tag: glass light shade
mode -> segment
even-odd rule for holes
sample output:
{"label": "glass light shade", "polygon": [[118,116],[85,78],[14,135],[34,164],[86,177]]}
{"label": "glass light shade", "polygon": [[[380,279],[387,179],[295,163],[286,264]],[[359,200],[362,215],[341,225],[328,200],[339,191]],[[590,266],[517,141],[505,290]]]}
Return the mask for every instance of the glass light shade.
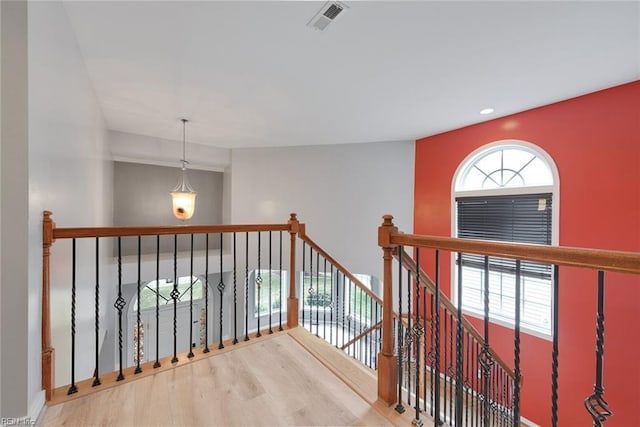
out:
{"label": "glass light shade", "polygon": [[171,193],[173,205],[173,210],[174,216],[178,219],[182,220],[186,220],[190,219],[193,215],[195,210],[195,201],[197,193],[192,192],[175,191]]}

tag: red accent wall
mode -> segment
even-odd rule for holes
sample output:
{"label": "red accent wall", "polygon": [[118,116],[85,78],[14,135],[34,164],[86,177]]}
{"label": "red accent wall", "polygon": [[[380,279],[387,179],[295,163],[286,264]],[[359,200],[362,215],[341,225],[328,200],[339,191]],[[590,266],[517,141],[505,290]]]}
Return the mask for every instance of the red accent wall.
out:
{"label": "red accent wall", "polygon": [[[507,139],[525,140],[542,148],[555,160],[560,176],[560,207],[559,245],[640,252],[640,80],[630,83],[513,115],[418,140],[416,144],[414,229],[417,234],[451,236],[451,198],[452,180],[458,166],[468,154],[490,142]],[[584,399],[592,393],[595,376],[595,325],[597,272],[565,268],[560,270],[559,373],[559,426],[591,426],[591,420],[583,405]],[[614,413],[606,426],[640,426],[640,277],[609,274],[606,281],[605,314],[605,397]],[[522,415],[543,426],[551,425],[551,341],[524,334],[522,338]],[[496,349],[513,366],[513,329],[492,325],[489,338]],[[450,268],[442,268],[443,283],[449,283]],[[480,330],[483,322],[470,318]],[[426,261],[424,267],[433,271],[433,265]]]}

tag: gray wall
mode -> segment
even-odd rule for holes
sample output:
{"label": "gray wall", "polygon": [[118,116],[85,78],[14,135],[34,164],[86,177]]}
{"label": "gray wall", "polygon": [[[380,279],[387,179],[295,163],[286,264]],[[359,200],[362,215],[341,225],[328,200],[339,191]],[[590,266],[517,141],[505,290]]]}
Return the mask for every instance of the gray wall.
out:
{"label": "gray wall", "polygon": [[[222,220],[222,204],[223,172],[218,172],[187,169],[188,178],[197,195],[194,215],[190,220],[183,222],[174,217],[172,209],[170,191],[177,185],[181,169],[161,166],[121,162],[114,162],[114,208],[113,221],[115,226],[131,226],[191,224],[220,224]],[[127,238],[122,241],[122,255],[137,254],[137,238]],[[142,238],[142,254],[155,253],[156,247],[155,239]],[[161,252],[173,252],[173,238],[161,238]],[[190,242],[186,235],[178,239],[178,250],[189,250]],[[209,248],[219,248],[219,242],[216,236],[210,236]],[[197,250],[204,249],[204,239],[196,239],[193,247]]]}
{"label": "gray wall", "polygon": [[0,188],[2,217],[0,231],[2,246],[0,273],[0,344],[2,351],[0,368],[1,382],[0,414],[5,417],[27,416],[29,397],[29,376],[38,376],[38,372],[32,370],[32,359],[40,359],[40,348],[36,347],[29,353],[28,278],[27,254],[28,250],[28,218],[25,213],[28,209],[28,170],[27,157],[28,153],[27,52],[27,2],[0,2],[1,18],[1,83],[2,89],[1,142],[0,151],[1,167]]}
{"label": "gray wall", "polygon": [[[13,391],[21,382],[28,381],[28,415],[35,417],[42,403],[40,363],[41,355],[40,330],[41,318],[42,254],[42,210],[51,210],[58,226],[111,226],[112,216],[112,165],[106,148],[107,136],[101,109],[96,99],[63,4],[58,2],[28,2],[28,121],[29,143],[28,161],[29,179],[29,204],[28,305],[19,307],[28,314],[28,349],[13,343],[11,352],[28,361],[28,375],[14,382],[3,380]],[[51,279],[52,335],[58,363],[56,374],[68,369],[69,335],[69,279],[64,268],[70,268],[70,253],[67,242],[59,239],[52,248],[52,265],[60,267],[52,270]],[[77,318],[79,331],[92,330],[93,310],[90,304],[85,303],[78,306]],[[91,274],[93,253],[85,250],[78,258],[78,274]],[[114,303],[113,289],[101,288],[100,317],[107,315],[105,309]],[[85,301],[91,301],[93,284],[89,283],[78,283],[78,292]],[[26,415],[26,411],[17,407],[3,407],[3,411],[13,409],[12,415]],[[91,366],[77,366],[79,372],[91,372]],[[15,318],[12,322],[13,328],[22,323]],[[108,247],[103,245],[101,256],[106,254]],[[11,368],[15,375],[21,375],[16,369]]]}
{"label": "gray wall", "polygon": [[377,228],[382,222],[382,214],[393,213],[397,225],[406,233],[412,230],[413,218],[414,142],[386,142],[380,143],[246,149],[232,150],[231,185],[231,223],[282,223],[287,221],[290,212],[296,212],[300,221],[307,224],[307,234],[352,272],[382,277],[382,253],[377,244]]}

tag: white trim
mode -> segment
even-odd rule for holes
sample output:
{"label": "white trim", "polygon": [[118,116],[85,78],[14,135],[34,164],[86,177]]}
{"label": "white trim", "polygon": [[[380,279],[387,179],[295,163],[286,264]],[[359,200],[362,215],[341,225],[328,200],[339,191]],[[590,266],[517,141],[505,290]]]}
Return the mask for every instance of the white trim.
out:
{"label": "white trim", "polygon": [[[131,157],[125,156],[116,155],[112,155],[112,160],[115,162],[119,162],[139,164],[144,164],[157,166],[170,167],[179,169],[182,167],[175,162],[177,161],[170,161]],[[188,169],[195,170],[200,170],[218,172],[224,172],[226,167],[211,166],[195,163],[189,162]]]}
{"label": "white trim", "polygon": [[40,391],[36,393],[29,406],[28,412],[28,416],[23,420],[30,421],[31,425],[35,424],[44,413],[45,403],[45,394],[44,390],[40,390]]}
{"label": "white trim", "polygon": [[[476,149],[460,162],[451,181],[451,236],[457,237],[457,225],[456,198],[468,196],[488,196],[510,194],[518,195],[523,194],[552,193],[552,229],[551,244],[555,246],[559,244],[560,196],[560,179],[557,167],[552,157],[542,148],[528,141],[511,139],[505,139],[491,142]],[[490,152],[499,150],[507,147],[520,148],[532,153],[545,161],[551,171],[553,179],[553,185],[493,189],[483,190],[461,191],[456,192],[456,188],[462,176],[462,172],[466,170],[469,164]],[[457,308],[457,291],[456,280],[457,270],[455,262],[455,253],[451,253],[450,259],[451,269],[451,294],[453,303]],[[548,335],[521,325],[521,329],[526,333],[547,340],[552,340],[553,325],[550,325],[550,331]],[[513,329],[514,325],[504,320],[490,317],[491,322]],[[552,292],[550,304],[552,308],[554,303]],[[472,316],[472,312],[464,311]]]}

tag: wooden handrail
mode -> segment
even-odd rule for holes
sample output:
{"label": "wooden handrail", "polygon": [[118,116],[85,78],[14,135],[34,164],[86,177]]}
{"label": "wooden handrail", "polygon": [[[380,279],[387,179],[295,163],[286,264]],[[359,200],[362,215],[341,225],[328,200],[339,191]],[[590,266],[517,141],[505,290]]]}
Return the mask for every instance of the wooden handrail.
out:
{"label": "wooden handrail", "polygon": [[640,274],[640,253],[594,249],[512,243],[429,236],[391,232],[389,236],[391,244],[396,245],[436,249],[454,252],[460,252],[539,262],[557,265],[587,268],[605,271],[633,274]]}
{"label": "wooden handrail", "polygon": [[[474,326],[464,317],[462,317],[462,325],[465,330],[471,334],[480,345],[485,345],[484,339]],[[450,314],[453,318],[457,320],[457,308],[440,289],[440,303]],[[512,369],[500,357],[493,348],[489,347],[489,351],[493,358],[502,368],[510,378],[514,379],[514,374]],[[417,273],[417,266],[411,255],[404,251],[402,258],[403,266],[409,270],[415,277]],[[421,284],[433,294],[435,293],[435,284],[421,267],[420,272]],[[393,253],[394,258],[398,259],[397,249]]]}
{"label": "wooden handrail", "polygon": [[358,287],[381,306],[383,305],[382,299],[369,289],[357,278],[343,266],[306,235],[304,224],[300,225],[299,237],[318,253],[331,264],[333,265],[345,276]]}
{"label": "wooden handrail", "polygon": [[132,236],[159,235],[173,235],[236,232],[280,231],[290,231],[291,224],[241,224],[239,225],[188,225],[166,226],[119,227],[91,227],[57,228],[53,228],[53,239],[59,239],[78,238]]}
{"label": "wooden handrail", "polygon": [[380,329],[382,326],[382,320],[374,325],[371,326],[367,328],[362,332],[355,337],[350,340],[346,343],[341,346],[340,349],[343,350],[356,342],[361,339],[375,330]]}

